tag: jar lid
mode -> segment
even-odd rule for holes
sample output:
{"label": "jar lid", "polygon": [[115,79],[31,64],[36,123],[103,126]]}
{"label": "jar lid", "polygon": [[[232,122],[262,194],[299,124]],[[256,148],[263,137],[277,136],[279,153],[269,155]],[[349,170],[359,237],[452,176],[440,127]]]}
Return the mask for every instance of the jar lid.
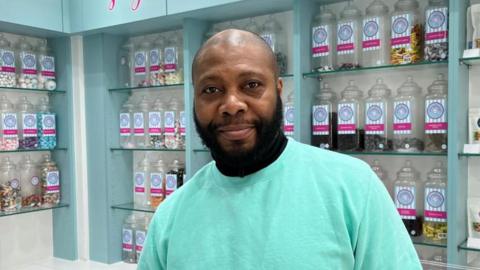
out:
{"label": "jar lid", "polygon": [[397,90],[399,94],[405,94],[403,95],[410,94],[417,94],[421,92],[421,88],[418,85],[418,84],[413,81],[413,77],[412,76],[408,76],[406,81],[402,84],[398,90]]}
{"label": "jar lid", "polygon": [[355,85],[355,81],[354,80],[350,80],[348,83],[347,87],[341,92],[342,98],[360,98],[363,96],[363,92]]}
{"label": "jar lid", "polygon": [[179,103],[177,99],[176,98],[172,98],[169,103],[169,109],[173,111],[175,111],[179,109]]}
{"label": "jar lid", "polygon": [[24,97],[21,97],[20,101],[17,105],[18,110],[21,112],[27,112],[32,110],[33,108],[33,104],[31,103],[30,102],[26,96],[22,96]]}
{"label": "jar lid", "polygon": [[281,25],[278,22],[273,16],[274,15],[269,15],[269,17],[262,27],[262,32],[267,33],[273,33],[281,31],[282,29]]}
{"label": "jar lid", "polygon": [[163,170],[165,168],[165,164],[162,159],[161,159],[157,160],[158,161],[152,163],[152,165],[158,168],[161,168]]}
{"label": "jar lid", "polygon": [[23,37],[19,39],[18,44],[18,48],[23,51],[31,51],[32,49],[32,47],[30,43],[28,43],[26,39],[24,38],[26,37]]}
{"label": "jar lid", "polygon": [[427,8],[428,8],[432,6],[437,6],[435,7],[442,6],[447,6],[448,8],[448,4],[447,0],[429,0],[429,4]]}
{"label": "jar lid", "polygon": [[397,175],[399,179],[406,179],[415,180],[416,176],[416,172],[414,168],[413,168],[410,160],[406,160],[405,163],[404,167],[399,170],[401,171],[398,171]]}
{"label": "jar lid", "polygon": [[155,46],[162,48],[165,47],[166,42],[165,38],[161,35],[154,41]]}
{"label": "jar lid", "polygon": [[51,158],[50,154],[46,154],[44,155],[43,156],[44,160],[43,165],[46,166],[55,166],[56,164]]}
{"label": "jar lid", "polygon": [[140,166],[145,167],[149,167],[150,163],[147,157],[147,155],[144,155],[144,158],[137,164]]}
{"label": "jar lid", "polygon": [[13,104],[9,101],[5,95],[1,95],[3,96],[0,96],[0,110],[4,111],[5,112],[13,109]]}
{"label": "jar lid", "polygon": [[0,33],[0,48],[9,48],[11,43],[6,39],[2,33]]}
{"label": "jar lid", "polygon": [[146,95],[144,95],[138,104],[138,108],[141,110],[146,111],[147,109],[148,111],[149,105],[148,99]]}
{"label": "jar lid", "polygon": [[183,168],[183,163],[181,162],[177,159],[175,159],[175,161],[174,159],[170,165],[169,163],[169,166],[170,168],[175,170],[175,169],[179,170],[177,169]]}
{"label": "jar lid", "polygon": [[384,84],[383,78],[378,78],[377,77],[376,82],[369,91],[368,93],[370,97],[388,97],[391,95],[391,91],[385,83]]}
{"label": "jar lid", "polygon": [[381,166],[379,160],[375,159],[373,162],[373,164],[371,166],[372,169],[380,179],[383,179],[384,175],[385,177],[385,172]]}
{"label": "jar lid", "polygon": [[154,102],[152,108],[155,108],[153,109],[163,111],[165,106],[164,105],[164,104],[160,98],[156,98]]}
{"label": "jar lid", "polygon": [[48,50],[47,41],[45,40],[40,40],[37,44],[37,51],[42,54],[46,54]]}
{"label": "jar lid", "polygon": [[353,3],[349,2],[348,3],[342,11],[340,15],[340,18],[343,19],[357,19],[361,17],[361,12]]}
{"label": "jar lid", "polygon": [[38,110],[41,112],[48,112],[50,111],[50,107],[49,102],[47,97],[41,97],[38,106]]}
{"label": "jar lid", "polygon": [[134,48],[134,44],[130,39],[122,45],[122,48],[125,49],[132,51]]}
{"label": "jar lid", "polygon": [[441,74],[441,73],[437,75],[437,78],[428,88],[429,93],[447,93],[448,89],[448,82],[445,78],[444,74]]}
{"label": "jar lid", "polygon": [[336,100],[336,94],[332,91],[327,82],[324,82],[318,93],[316,94],[316,98],[323,101],[332,101]]}
{"label": "jar lid", "polygon": [[382,1],[380,0],[375,0],[367,7],[366,12],[367,15],[384,15],[388,14],[389,10],[388,6]]}
{"label": "jar lid", "polygon": [[417,9],[419,8],[419,4],[417,0],[398,0],[395,4],[395,10],[406,11]]}
{"label": "jar lid", "polygon": [[441,161],[437,161],[435,166],[427,175],[429,179],[434,180],[443,180],[447,179],[447,174],[446,170]]}
{"label": "jar lid", "polygon": [[336,15],[329,9],[324,6],[322,6],[319,14],[315,16],[315,19],[318,20],[323,23],[326,22],[334,22],[336,19]]}

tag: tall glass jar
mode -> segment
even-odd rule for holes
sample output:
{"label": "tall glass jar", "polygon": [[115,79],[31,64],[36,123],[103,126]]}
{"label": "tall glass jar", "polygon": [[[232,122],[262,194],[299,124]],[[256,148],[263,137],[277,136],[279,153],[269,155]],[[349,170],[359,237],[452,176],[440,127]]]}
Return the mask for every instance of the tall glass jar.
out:
{"label": "tall glass jar", "polygon": [[119,114],[120,142],[120,146],[123,148],[135,148],[135,143],[133,139],[133,120],[134,106],[129,98],[122,106]]}
{"label": "tall glass jar", "polygon": [[162,203],[165,197],[165,182],[166,170],[164,162],[160,158],[159,160],[151,164],[150,181],[150,199],[151,207],[155,209]]}
{"label": "tall glass jar", "polygon": [[143,212],[136,217],[135,236],[135,245],[136,259],[138,263],[138,261],[143,250],[144,244],[146,239],[149,220],[148,216],[144,213]]}
{"label": "tall glass jar", "polygon": [[448,0],[429,0],[429,3],[425,10],[425,37],[424,59],[427,61],[440,61],[448,59],[448,15],[449,17],[448,8]]}
{"label": "tall glass jar", "polygon": [[337,110],[335,102],[336,100],[336,95],[330,88],[328,83],[323,83],[322,87],[315,97],[314,104],[312,108],[312,134],[311,141],[312,145],[325,149],[336,149],[337,145]]}
{"label": "tall glass jar", "polygon": [[141,161],[137,165],[134,172],[134,207],[146,207],[150,205],[150,163],[146,155],[145,155]]}
{"label": "tall glass jar", "polygon": [[336,28],[336,15],[330,10],[322,6],[320,13],[316,15],[313,21],[312,26],[312,70],[317,71],[325,71],[334,70],[335,56],[336,55],[334,50],[335,46]]}
{"label": "tall glass jar", "polygon": [[31,44],[23,37],[19,41],[18,46],[19,56],[16,61],[18,62],[17,66],[21,68],[20,73],[18,77],[17,83],[17,87],[22,88],[34,89],[38,87],[37,67],[37,63],[36,54],[33,49]]}
{"label": "tall glass jar", "polygon": [[428,88],[428,93],[425,98],[425,150],[433,152],[443,152],[447,151],[447,144],[448,140],[447,133],[448,129],[447,118],[447,101],[448,83],[443,74],[438,74],[437,79]]}
{"label": "tall glass jar", "polygon": [[38,147],[40,149],[55,149],[57,142],[56,119],[56,114],[52,111],[47,97],[42,97],[38,105],[37,122],[37,132],[39,140]]}
{"label": "tall glass jar", "polygon": [[390,27],[388,27],[390,19],[388,6],[382,0],[375,0],[366,8],[366,14],[363,20],[362,51],[362,66],[366,67],[386,65],[390,63]]}
{"label": "tall glass jar", "polygon": [[422,233],[422,217],[418,211],[421,200],[420,198],[421,194],[419,185],[419,181],[417,177],[418,174],[414,168],[413,168],[410,160],[406,160],[404,167],[399,170],[397,174],[397,178],[394,184],[394,199],[396,207],[401,217],[408,232],[412,236],[420,236]]}
{"label": "tall glass jar", "polygon": [[165,85],[165,79],[164,68],[163,51],[165,47],[165,39],[160,35],[155,41],[152,48],[150,49],[149,56],[150,64],[149,68],[150,80],[150,84],[153,86],[158,86]]}
{"label": "tall glass jar", "polygon": [[34,107],[32,103],[30,103],[26,96],[23,96],[20,101],[17,105],[18,117],[19,143],[19,149],[34,149],[38,148],[37,120],[37,116],[34,110]]}
{"label": "tall glass jar", "polygon": [[392,28],[391,37],[391,56],[390,58],[391,64],[409,64],[418,62],[422,60],[422,38],[423,34],[419,11],[419,3],[415,0],[398,0],[395,4],[395,9],[391,16],[391,24]]}
{"label": "tall glass jar", "polygon": [[0,210],[7,212],[12,212],[16,210],[21,206],[21,201],[20,192],[21,188],[20,183],[15,164],[11,161],[9,157],[5,157],[0,165]]}
{"label": "tall glass jar", "polygon": [[5,38],[3,34],[0,33],[0,87],[16,87],[16,71],[15,52],[13,48],[11,47],[11,43]]}
{"label": "tall glass jar", "polygon": [[164,50],[164,70],[166,74],[165,82],[167,85],[178,84],[183,83],[183,46],[181,37],[178,32],[172,32],[167,40]]}
{"label": "tall glass jar", "polygon": [[149,120],[149,105],[147,96],[143,96],[139,103],[137,105],[133,113],[134,137],[135,146],[139,148],[146,148],[150,147],[148,132]]}
{"label": "tall glass jar", "polygon": [[148,122],[148,132],[150,147],[157,149],[164,148],[165,146],[165,142],[163,132],[163,117],[165,110],[164,105],[160,98],[157,98],[152,105],[148,117],[149,121]]}
{"label": "tall glass jar", "polygon": [[133,43],[129,40],[120,47],[118,57],[118,70],[119,86],[122,87],[131,87],[132,85],[132,79],[131,75],[132,67],[132,59],[134,48]]}
{"label": "tall glass jar", "polygon": [[382,181],[385,186],[385,187],[389,193],[390,194],[391,194],[390,189],[391,191],[391,184],[389,180],[388,173],[380,164],[380,160],[376,159],[372,161],[371,167],[372,169],[380,180]]}
{"label": "tall glass jar", "polygon": [[135,216],[131,213],[124,221],[122,228],[122,258],[123,262],[128,263],[136,263],[135,237],[136,224],[136,220]]}
{"label": "tall glass jar", "polygon": [[378,78],[375,85],[374,84],[367,94],[369,95],[365,100],[365,151],[387,151],[392,149],[392,144],[391,135],[388,128],[390,123],[390,117],[392,110],[392,106],[390,97],[391,91],[384,83],[383,78]]}
{"label": "tall glass jar", "polygon": [[40,171],[38,167],[31,159],[29,155],[25,155],[25,156],[20,166],[20,183],[21,187],[20,194],[22,198],[22,207],[36,207],[41,205],[42,197],[42,191],[40,183]]}
{"label": "tall glass jar", "polygon": [[265,23],[262,28],[260,35],[268,44],[274,53],[275,55],[279,73],[282,74],[286,74],[288,69],[287,65],[286,46],[286,36],[284,30],[278,22],[273,15],[270,15]]}
{"label": "tall glass jar", "polygon": [[287,97],[286,101],[285,102],[283,112],[284,110],[284,121],[283,130],[285,135],[290,137],[294,136],[294,127],[295,117],[294,96],[294,91],[292,91]]}
{"label": "tall glass jar", "polygon": [[169,165],[169,170],[166,175],[165,188],[165,196],[167,197],[170,195],[180,187],[183,185],[183,180],[185,173],[184,164],[178,160],[173,160]]}
{"label": "tall glass jar", "polygon": [[364,136],[363,123],[363,108],[361,100],[363,94],[361,90],[356,86],[354,81],[350,80],[347,87],[342,91],[341,96],[342,97],[338,102],[337,106],[338,118],[338,133],[337,137],[338,149],[341,151],[353,151],[363,149]]}
{"label": "tall glass jar", "polygon": [[37,67],[39,68],[38,75],[38,84],[37,88],[39,89],[56,90],[56,81],[55,62],[55,58],[49,47],[47,45],[47,40],[43,40],[38,43],[37,49],[37,60],[38,62]]}
{"label": "tall glass jar", "polygon": [[423,136],[423,128],[424,120],[422,116],[424,111],[421,93],[421,89],[413,80],[412,76],[408,76],[407,80],[402,85],[397,91],[398,95],[394,97],[393,102],[394,111],[393,116],[394,149],[397,151],[408,152],[421,151],[424,149]]}
{"label": "tall glass jar", "polygon": [[348,2],[347,6],[341,11],[340,18],[337,24],[337,37],[336,52],[337,54],[336,59],[337,63],[336,66],[340,69],[351,69],[359,67],[361,60],[361,48],[362,32],[361,11],[354,5]]}
{"label": "tall glass jar", "polygon": [[49,154],[44,155],[44,161],[41,167],[41,177],[42,199],[42,207],[54,207],[60,203],[60,175],[59,170],[55,162],[51,158]]}
{"label": "tall glass jar", "polygon": [[424,213],[425,217],[425,221],[423,225],[423,233],[426,239],[436,241],[447,240],[447,173],[441,161],[437,161],[435,168],[427,174],[428,179],[425,185],[425,208]]}
{"label": "tall glass jar", "polygon": [[2,95],[0,98],[0,108],[1,120],[2,122],[0,126],[0,132],[1,130],[0,139],[0,151],[9,151],[18,149],[19,145],[18,134],[18,121],[17,114],[13,107],[13,104],[8,100],[6,96]]}
{"label": "tall glass jar", "polygon": [[187,121],[185,112],[184,107],[184,105],[181,101],[179,104],[179,115],[180,133],[180,147],[181,149],[185,149],[186,145],[186,135]]}
{"label": "tall glass jar", "polygon": [[180,105],[177,99],[172,98],[169,104],[168,109],[164,114],[164,125],[165,147],[168,149],[180,149],[183,147],[184,143],[182,139],[180,128]]}
{"label": "tall glass jar", "polygon": [[133,80],[133,87],[144,87],[149,86],[149,75],[148,73],[149,61],[148,57],[151,44],[148,40],[141,40],[134,46],[134,50]]}

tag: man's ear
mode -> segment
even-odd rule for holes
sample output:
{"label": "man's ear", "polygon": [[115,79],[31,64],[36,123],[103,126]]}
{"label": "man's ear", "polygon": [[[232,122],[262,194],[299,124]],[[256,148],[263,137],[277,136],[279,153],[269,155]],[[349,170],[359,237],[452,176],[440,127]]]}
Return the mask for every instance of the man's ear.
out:
{"label": "man's ear", "polygon": [[276,84],[277,91],[279,96],[282,96],[283,88],[283,82],[282,78],[278,78]]}

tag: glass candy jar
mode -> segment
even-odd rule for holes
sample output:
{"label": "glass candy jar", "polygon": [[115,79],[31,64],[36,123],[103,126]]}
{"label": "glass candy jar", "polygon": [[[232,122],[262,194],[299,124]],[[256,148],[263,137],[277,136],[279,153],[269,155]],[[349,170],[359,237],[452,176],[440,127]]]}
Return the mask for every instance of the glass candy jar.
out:
{"label": "glass candy jar", "polygon": [[150,64],[149,68],[150,84],[153,86],[158,86],[165,85],[165,78],[163,58],[163,51],[165,47],[165,39],[161,36],[155,40],[153,47],[150,49],[149,56]]}
{"label": "glass candy jar", "polygon": [[183,83],[183,51],[182,40],[178,32],[173,32],[167,40],[164,50],[164,70],[166,74],[165,83],[168,85],[179,84]]}
{"label": "glass candy jar", "polygon": [[442,61],[448,59],[448,0],[429,0],[429,3],[425,10],[425,36],[424,59],[427,61]]}
{"label": "glass candy jar", "polygon": [[129,98],[122,106],[119,114],[120,142],[120,146],[123,148],[135,148],[135,143],[133,139],[133,120],[134,106]]}
{"label": "glass candy jar", "polygon": [[18,116],[19,144],[19,149],[34,149],[38,148],[37,120],[37,116],[34,110],[34,106],[30,103],[26,96],[23,96],[20,101],[17,105]]}
{"label": "glass candy jar", "polygon": [[18,120],[16,111],[15,111],[12,103],[8,100],[6,96],[2,95],[0,98],[0,113],[1,117],[0,134],[0,151],[10,151],[18,149],[19,145],[18,132]]}
{"label": "glass candy jar", "polygon": [[17,172],[16,167],[9,157],[5,157],[0,164],[0,210],[7,212],[12,212],[16,210],[21,207],[21,201],[20,192],[21,188],[19,178]]}
{"label": "glass candy jar", "polygon": [[134,50],[132,41],[128,41],[122,45],[119,50],[118,59],[118,70],[119,86],[122,87],[131,87],[132,85],[131,79],[132,79],[131,75],[132,65],[132,58],[133,52]]}
{"label": "glass candy jar", "polygon": [[342,11],[340,15],[340,18],[337,24],[337,30],[336,59],[337,63],[336,66],[340,69],[351,69],[359,67],[361,58],[361,42],[362,38],[361,34],[362,32],[361,11],[354,5],[349,2]]}
{"label": "glass candy jar", "polygon": [[137,165],[134,172],[134,203],[135,207],[146,207],[150,205],[150,163],[146,155]]}
{"label": "glass candy jar", "polygon": [[157,98],[152,105],[150,110],[148,114],[148,132],[150,147],[157,149],[164,148],[165,146],[165,142],[163,134],[163,118],[165,110],[164,105],[160,98]]}
{"label": "glass candy jar", "polygon": [[260,28],[256,22],[255,18],[251,17],[250,16],[249,21],[245,27],[243,28],[247,31],[258,34],[260,32]]}
{"label": "glass candy jar", "polygon": [[146,87],[150,85],[149,80],[148,69],[149,65],[149,61],[148,57],[151,44],[148,40],[142,40],[135,45],[133,59],[134,59],[133,72],[133,87]]}
{"label": "glass candy jar", "polygon": [[155,209],[162,203],[165,197],[165,180],[166,170],[164,162],[161,159],[151,164],[150,181],[150,199],[151,207]]}
{"label": "glass candy jar", "polygon": [[15,52],[13,48],[11,47],[11,43],[5,38],[3,34],[0,33],[0,87],[16,87],[16,67]]}
{"label": "glass candy jar", "polygon": [[34,89],[38,88],[37,63],[36,54],[33,49],[31,44],[23,37],[19,41],[18,46],[19,56],[16,61],[18,62],[17,66],[21,68],[20,73],[17,80],[17,87],[22,88]]}
{"label": "glass candy jar", "polygon": [[165,196],[167,197],[170,195],[180,187],[184,184],[183,183],[185,173],[184,164],[178,160],[173,160],[171,164],[169,164],[169,170],[166,175],[165,188]]}
{"label": "glass candy jar", "polygon": [[425,98],[425,123],[424,127],[425,131],[425,150],[433,152],[446,152],[448,139],[447,134],[448,129],[447,118],[447,101],[448,83],[443,74],[438,74],[437,79],[428,88],[428,93]]}
{"label": "glass candy jar", "polygon": [[122,258],[123,262],[128,263],[136,263],[136,257],[135,240],[136,220],[135,216],[131,213],[124,221],[122,228]]}
{"label": "glass candy jar", "polygon": [[363,112],[361,99],[363,94],[361,90],[356,86],[354,81],[350,80],[346,88],[342,91],[341,96],[342,97],[338,102],[337,106],[338,118],[338,133],[337,138],[338,150],[343,151],[353,151],[363,149],[364,134],[363,125],[363,118],[362,116]]}
{"label": "glass candy jar", "polygon": [[423,233],[426,239],[436,241],[446,240],[447,236],[447,174],[445,169],[443,166],[441,161],[438,161],[433,169],[427,175],[428,179],[425,185],[425,193],[424,212],[425,220],[423,226]]}
{"label": "glass candy jar", "polygon": [[388,174],[386,170],[380,165],[380,161],[378,159],[374,159],[371,165],[371,167],[372,169],[380,180],[384,183],[385,187],[389,193],[390,195],[390,186],[391,184],[388,178]]}
{"label": "glass candy jar", "polygon": [[394,150],[404,152],[421,151],[424,149],[423,136],[423,126],[424,120],[422,116],[423,112],[423,104],[421,94],[421,89],[413,80],[412,76],[408,76],[407,80],[405,81],[397,91],[398,95],[394,97],[393,102],[394,111],[393,116]]}
{"label": "glass candy jar", "polygon": [[180,105],[177,99],[173,98],[172,99],[169,104],[168,109],[164,114],[164,127],[165,147],[168,149],[180,149],[184,146],[184,142],[182,139],[181,133],[180,112]]}
{"label": "glass candy jar", "polygon": [[421,200],[420,197],[421,193],[419,189],[419,181],[417,177],[417,173],[413,167],[410,160],[406,160],[404,167],[397,172],[397,178],[394,184],[394,198],[395,204],[400,215],[408,232],[412,236],[420,236],[422,233],[422,218],[418,211]]}
{"label": "glass candy jar", "polygon": [[336,99],[336,95],[330,88],[328,83],[323,83],[323,86],[317,94],[312,109],[312,134],[311,141],[313,146],[315,146],[326,149],[336,149],[337,143],[337,108],[335,103]]}
{"label": "glass candy jar", "polygon": [[392,107],[390,98],[391,90],[384,83],[383,78],[378,78],[375,85],[374,84],[367,94],[369,95],[365,100],[365,142],[364,146],[366,151],[387,151],[392,149],[391,135],[388,128],[390,123],[390,118]]}
{"label": "glass candy jar", "polygon": [[37,60],[38,62],[37,67],[39,68],[38,75],[38,89],[55,90],[57,85],[56,83],[55,60],[54,54],[50,50],[47,45],[47,40],[43,40],[38,43],[37,49]]}
{"label": "glass candy jar", "polygon": [[419,14],[419,3],[415,0],[398,0],[395,4],[395,9],[391,16],[391,26],[392,30],[391,35],[391,51],[390,60],[391,64],[407,64],[419,62],[422,58],[422,25]]}
{"label": "glass candy jar", "polygon": [[271,14],[265,23],[262,28],[260,35],[266,42],[271,48],[275,55],[279,73],[282,74],[286,74],[288,69],[287,65],[286,46],[286,36],[284,30],[275,18]]}
{"label": "glass candy jar", "polygon": [[284,105],[284,110],[283,108],[284,114],[284,121],[283,130],[285,135],[290,137],[294,136],[294,127],[295,117],[294,96],[294,91],[292,91],[288,96]]}
{"label": "glass candy jar", "polygon": [[57,143],[56,120],[56,114],[52,111],[47,97],[41,98],[38,106],[37,121],[37,131],[39,141],[38,148],[43,149],[54,149]]}
{"label": "glass candy jar", "polygon": [[389,64],[390,54],[390,27],[388,27],[389,21],[389,12],[388,7],[382,0],[375,0],[366,8],[366,14],[363,20],[362,43],[362,66],[367,67],[386,65]]}
{"label": "glass candy jar", "polygon": [[41,205],[42,199],[42,191],[40,183],[40,171],[37,165],[31,160],[29,155],[26,155],[23,160],[20,166],[20,179],[21,187],[20,194],[22,198],[22,207],[36,207]]}
{"label": "glass candy jar", "polygon": [[336,17],[334,13],[330,10],[322,7],[319,14],[315,16],[312,25],[312,69],[315,71],[328,71],[334,69],[335,57],[335,53],[333,48],[335,48],[336,24]]}
{"label": "glass candy jar", "polygon": [[42,207],[54,207],[60,203],[60,174],[57,166],[55,162],[51,159],[50,155],[46,154],[48,155],[44,155],[44,161],[41,167],[41,178],[42,200]]}
{"label": "glass candy jar", "polygon": [[133,114],[134,138],[135,146],[139,148],[146,148],[150,147],[149,137],[148,135],[149,105],[147,96],[143,96],[139,103],[137,105],[135,109]]}

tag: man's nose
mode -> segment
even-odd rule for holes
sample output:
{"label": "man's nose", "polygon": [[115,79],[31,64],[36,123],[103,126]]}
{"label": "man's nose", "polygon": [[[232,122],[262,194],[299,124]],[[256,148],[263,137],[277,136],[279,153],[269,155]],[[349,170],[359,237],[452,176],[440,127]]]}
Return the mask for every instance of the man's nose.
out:
{"label": "man's nose", "polygon": [[220,112],[223,116],[224,115],[234,116],[239,113],[244,113],[246,112],[248,107],[244,100],[241,97],[237,92],[233,92],[235,93],[229,93],[225,96],[221,106],[220,107]]}

